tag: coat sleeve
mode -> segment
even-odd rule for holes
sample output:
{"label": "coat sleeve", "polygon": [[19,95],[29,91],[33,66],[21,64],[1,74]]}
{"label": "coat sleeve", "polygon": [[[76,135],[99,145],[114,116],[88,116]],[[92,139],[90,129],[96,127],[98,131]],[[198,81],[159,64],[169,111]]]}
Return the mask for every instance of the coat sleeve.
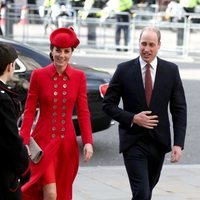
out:
{"label": "coat sleeve", "polygon": [[187,121],[187,107],[185,95],[183,86],[178,69],[178,67],[176,67],[175,70],[175,78],[174,85],[170,101],[170,110],[172,117],[173,124],[174,138],[174,145],[180,146],[183,148],[184,148],[184,144],[186,131]]}
{"label": "coat sleeve", "polygon": [[86,77],[84,73],[81,73],[80,84],[78,85],[80,85],[78,93],[77,106],[77,111],[78,121],[82,138],[83,144],[90,143],[92,144],[93,143],[92,138],[92,131],[90,118],[90,114],[88,106],[87,94]]}
{"label": "coat sleeve", "polygon": [[128,128],[130,128],[133,120],[134,113],[129,112],[119,107],[119,105],[122,95],[122,81],[123,73],[121,69],[123,68],[123,65],[119,65],[112,78],[109,84],[109,86],[104,97],[103,104],[103,110],[112,118],[118,122],[122,124]]}
{"label": "coat sleeve", "polygon": [[38,101],[38,85],[37,76],[37,72],[35,69],[32,73],[30,81],[30,86],[28,92],[28,94],[25,106],[23,119],[21,129],[20,128],[20,133],[24,140],[24,143],[27,144],[29,143],[30,135],[32,127],[35,117],[36,110]]}

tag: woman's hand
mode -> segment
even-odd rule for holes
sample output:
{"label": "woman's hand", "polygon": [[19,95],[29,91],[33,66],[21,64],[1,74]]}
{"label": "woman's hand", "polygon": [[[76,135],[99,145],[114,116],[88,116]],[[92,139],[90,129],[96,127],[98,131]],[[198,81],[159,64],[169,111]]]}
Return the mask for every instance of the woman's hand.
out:
{"label": "woman's hand", "polygon": [[88,162],[91,158],[93,154],[93,148],[92,144],[88,143],[86,145],[85,143],[83,150],[84,158],[84,162]]}

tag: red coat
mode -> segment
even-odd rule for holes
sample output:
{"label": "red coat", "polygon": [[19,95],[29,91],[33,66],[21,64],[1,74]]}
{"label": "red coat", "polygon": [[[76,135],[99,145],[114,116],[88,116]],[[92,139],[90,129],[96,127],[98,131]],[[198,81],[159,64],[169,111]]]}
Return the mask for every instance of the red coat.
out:
{"label": "red coat", "polygon": [[37,183],[40,177],[53,159],[56,163],[56,174],[57,196],[57,200],[72,200],[72,185],[77,173],[79,164],[79,150],[72,118],[74,107],[77,106],[77,113],[83,144],[90,143],[92,144],[92,134],[89,109],[88,110],[87,96],[86,79],[85,75],[82,71],[75,69],[68,65],[64,73],[59,76],[53,64],[48,65],[50,66],[34,70],[31,77],[30,86],[24,112],[24,117],[20,133],[24,139],[25,144],[28,144],[30,136],[31,129],[35,115],[35,111],[38,105],[40,109],[40,115],[37,123],[32,133],[32,135],[44,151],[44,155],[39,164],[31,164],[32,173],[31,180],[22,188],[24,200],[38,200],[42,199],[41,190],[38,183]]}

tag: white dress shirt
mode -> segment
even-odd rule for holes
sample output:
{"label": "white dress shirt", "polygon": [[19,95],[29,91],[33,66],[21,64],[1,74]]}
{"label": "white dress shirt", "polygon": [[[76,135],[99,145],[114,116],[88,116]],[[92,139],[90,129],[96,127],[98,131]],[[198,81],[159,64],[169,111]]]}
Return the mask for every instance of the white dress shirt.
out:
{"label": "white dress shirt", "polygon": [[[156,73],[157,67],[157,57],[150,63],[149,63],[151,66],[150,71],[151,71],[152,87],[153,88],[155,80]],[[142,76],[143,82],[144,88],[145,86],[145,81],[146,65],[147,64],[144,60],[143,61],[141,57],[139,57],[139,61],[140,63]]]}
{"label": "white dress shirt", "polygon": [[[150,63],[149,63],[151,66],[150,70],[151,72],[152,84],[152,88],[153,88],[155,80],[156,73],[157,67],[157,57]],[[145,81],[146,65],[147,63],[143,60],[141,59],[143,58],[139,57],[139,61],[140,63],[142,76],[144,88],[145,88]],[[130,126],[130,128],[132,127],[134,122],[132,122]]]}

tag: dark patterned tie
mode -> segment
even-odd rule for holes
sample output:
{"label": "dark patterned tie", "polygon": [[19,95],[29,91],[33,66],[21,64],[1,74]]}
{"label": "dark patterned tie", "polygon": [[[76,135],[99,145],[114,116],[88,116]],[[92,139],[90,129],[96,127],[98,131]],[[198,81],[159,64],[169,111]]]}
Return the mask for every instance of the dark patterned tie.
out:
{"label": "dark patterned tie", "polygon": [[150,72],[151,65],[149,64],[146,65],[145,81],[145,90],[146,100],[148,107],[150,104],[150,103],[152,92],[152,86],[151,71]]}

